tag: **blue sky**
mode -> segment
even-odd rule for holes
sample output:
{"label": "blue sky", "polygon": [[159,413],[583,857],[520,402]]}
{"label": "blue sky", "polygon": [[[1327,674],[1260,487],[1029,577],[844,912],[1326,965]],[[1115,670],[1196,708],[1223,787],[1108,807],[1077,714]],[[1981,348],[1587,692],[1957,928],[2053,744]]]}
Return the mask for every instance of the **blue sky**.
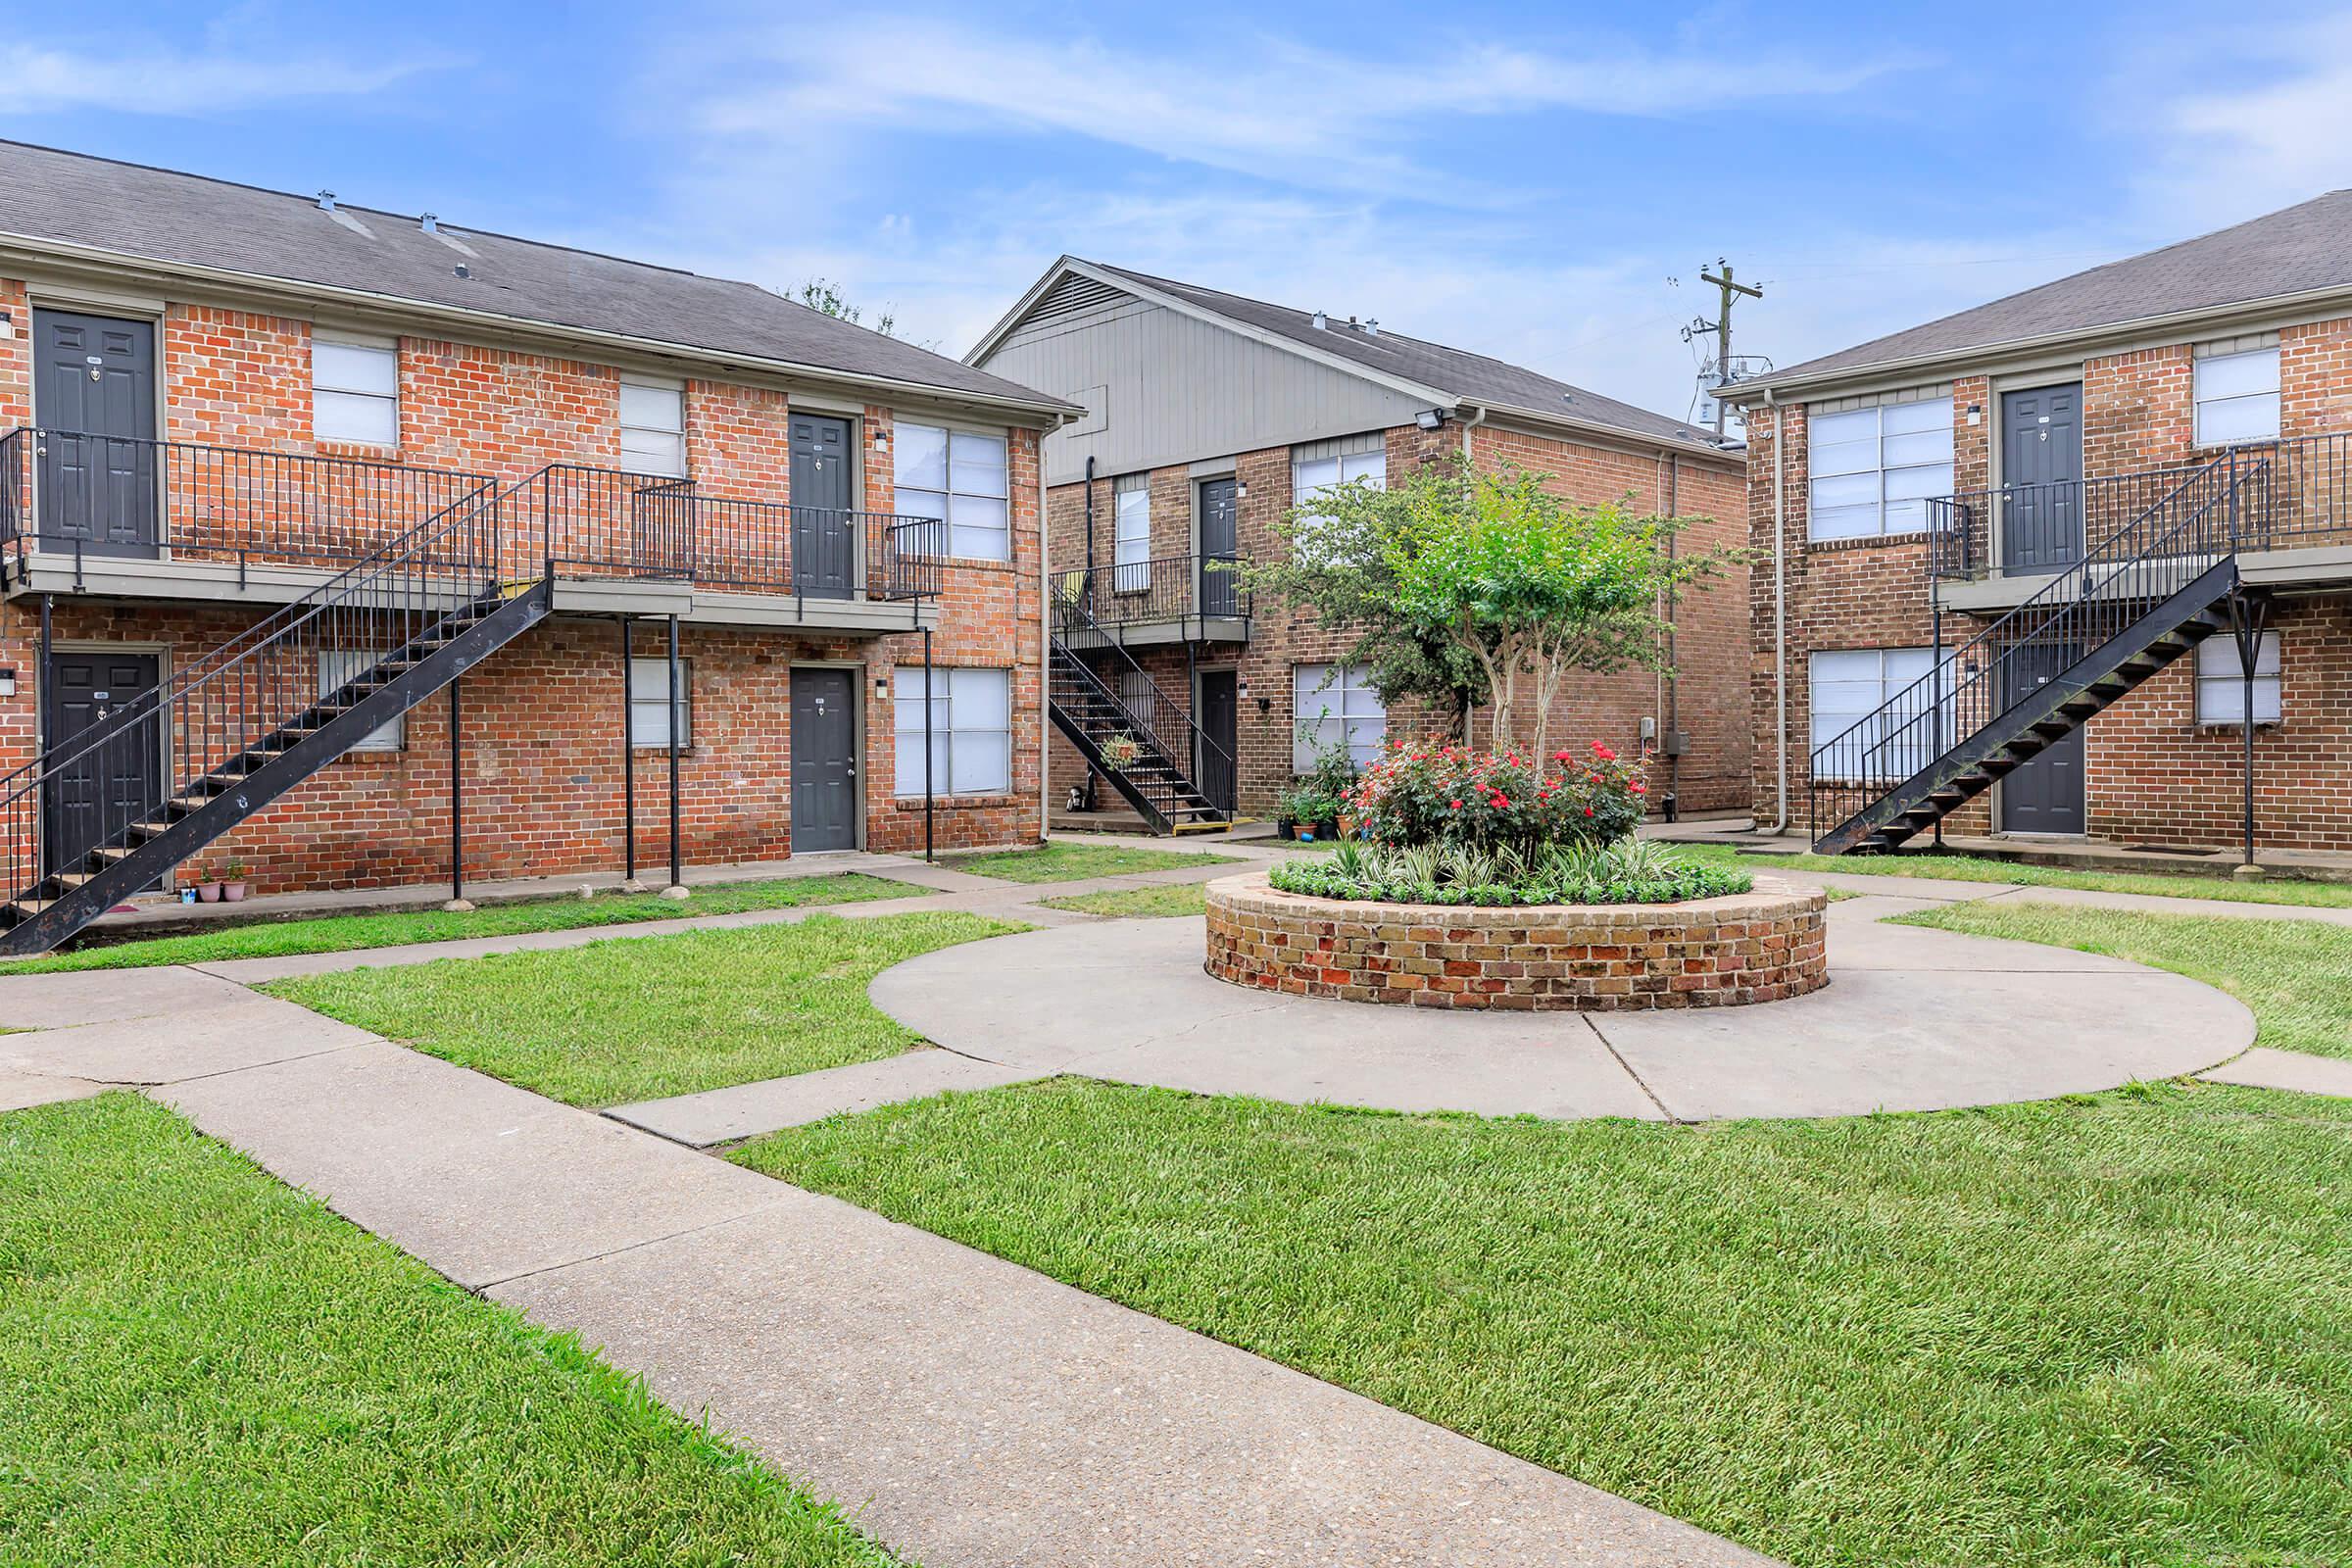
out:
{"label": "blue sky", "polygon": [[789,288],[821,274],[917,339],[958,354],[1062,251],[1345,315],[1504,358],[1678,415],[1690,408],[1694,364],[1677,329],[1712,303],[1696,274],[1721,255],[1768,292],[1740,308],[1739,349],[1786,363],[2352,182],[2352,15],[2317,8],[2147,4],[1957,12],[1948,7],[1726,4],[1647,23],[1623,6],[806,5],[329,5],[257,4],[89,5],[18,20],[0,48],[0,135],[188,170],[607,250]]}

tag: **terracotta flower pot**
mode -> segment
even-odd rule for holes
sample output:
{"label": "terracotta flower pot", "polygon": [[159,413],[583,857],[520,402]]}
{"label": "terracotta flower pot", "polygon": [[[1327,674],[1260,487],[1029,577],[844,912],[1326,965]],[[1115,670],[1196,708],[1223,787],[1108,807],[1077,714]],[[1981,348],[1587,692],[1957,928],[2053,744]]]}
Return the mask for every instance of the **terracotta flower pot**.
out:
{"label": "terracotta flower pot", "polygon": [[200,903],[215,903],[220,901],[222,884],[217,882],[204,882],[194,885]]}
{"label": "terracotta flower pot", "polygon": [[221,901],[229,903],[241,902],[246,898],[249,884],[242,882],[226,882],[220,885]]}
{"label": "terracotta flower pot", "polygon": [[1296,840],[1302,843],[1310,843],[1315,841],[1316,835],[1316,827],[1312,824],[1300,823],[1296,826],[1295,830]]}

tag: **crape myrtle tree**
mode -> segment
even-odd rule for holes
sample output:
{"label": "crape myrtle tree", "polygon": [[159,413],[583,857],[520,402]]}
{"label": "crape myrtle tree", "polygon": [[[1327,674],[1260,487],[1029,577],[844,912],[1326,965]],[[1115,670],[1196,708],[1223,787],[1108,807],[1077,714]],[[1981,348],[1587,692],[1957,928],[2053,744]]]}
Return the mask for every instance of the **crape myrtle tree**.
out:
{"label": "crape myrtle tree", "polygon": [[1348,660],[1365,664],[1385,704],[1417,697],[1446,710],[1490,710],[1489,747],[1502,752],[1525,740],[1537,757],[1548,755],[1551,708],[1569,672],[1608,673],[1630,667],[1668,671],[1668,605],[1677,593],[1702,587],[1739,554],[1729,550],[1680,551],[1672,543],[1687,519],[1638,514],[1625,502],[1572,505],[1543,488],[1549,475],[1506,466],[1494,473],[1478,472],[1458,454],[1424,465],[1401,484],[1383,490],[1361,479],[1323,489],[1278,523],[1284,559],[1240,566],[1245,584],[1357,634]]}

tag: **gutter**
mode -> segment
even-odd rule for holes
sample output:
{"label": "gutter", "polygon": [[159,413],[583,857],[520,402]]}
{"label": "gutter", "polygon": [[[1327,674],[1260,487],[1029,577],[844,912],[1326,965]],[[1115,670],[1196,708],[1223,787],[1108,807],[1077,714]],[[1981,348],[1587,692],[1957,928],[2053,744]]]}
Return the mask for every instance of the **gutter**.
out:
{"label": "gutter", "polygon": [[719,350],[377,292],[110,251],[103,248],[0,231],[0,261],[81,265],[114,279],[126,272],[164,280],[188,280],[248,292],[363,307],[395,315],[402,321],[461,322],[494,326],[512,334],[568,344],[592,344],[702,366],[751,370],[811,383],[916,396],[934,402],[961,404],[976,409],[1018,412],[1043,421],[1042,428],[1054,428],[1083,416],[1086,411],[1054,397],[1020,398]]}
{"label": "gutter", "polygon": [[1776,388],[1764,388],[1764,403],[1773,410],[1774,467],[1773,472],[1773,539],[1775,675],[1775,741],[1778,786],[1778,814],[1770,832],[1776,836],[1786,832],[1790,814],[1789,776],[1788,750],[1788,663],[1786,605],[1785,408],[1778,400]]}

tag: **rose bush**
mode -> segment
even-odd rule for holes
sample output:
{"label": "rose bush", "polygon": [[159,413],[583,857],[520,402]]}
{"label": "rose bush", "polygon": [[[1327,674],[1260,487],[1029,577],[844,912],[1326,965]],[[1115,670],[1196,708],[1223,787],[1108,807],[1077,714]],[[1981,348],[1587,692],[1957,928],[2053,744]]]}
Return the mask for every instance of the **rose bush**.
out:
{"label": "rose bush", "polygon": [[1642,818],[1646,789],[1642,766],[1595,741],[1582,758],[1564,749],[1542,759],[1515,751],[1493,753],[1437,741],[1399,740],[1351,783],[1346,801],[1367,838],[1393,848],[1439,844],[1530,852],[1545,847],[1607,844],[1629,835]]}

